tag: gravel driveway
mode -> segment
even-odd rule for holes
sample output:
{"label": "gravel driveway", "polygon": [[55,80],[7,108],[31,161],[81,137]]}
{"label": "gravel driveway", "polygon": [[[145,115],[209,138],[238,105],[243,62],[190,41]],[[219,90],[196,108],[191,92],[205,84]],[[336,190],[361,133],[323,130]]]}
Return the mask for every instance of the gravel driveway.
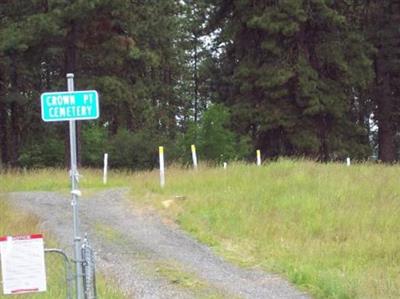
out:
{"label": "gravel driveway", "polygon": [[[114,189],[97,193],[80,201],[80,210],[81,230],[88,233],[91,242],[96,252],[97,268],[117,284],[126,293],[128,298],[309,298],[309,296],[299,291],[279,277],[259,270],[246,270],[232,265],[216,255],[206,246],[201,244],[180,229],[163,223],[158,215],[137,209],[125,199],[126,190]],[[51,192],[20,192],[9,194],[10,202],[21,209],[40,216],[43,230],[51,232],[68,253],[72,255],[72,209],[70,203],[70,196]]]}

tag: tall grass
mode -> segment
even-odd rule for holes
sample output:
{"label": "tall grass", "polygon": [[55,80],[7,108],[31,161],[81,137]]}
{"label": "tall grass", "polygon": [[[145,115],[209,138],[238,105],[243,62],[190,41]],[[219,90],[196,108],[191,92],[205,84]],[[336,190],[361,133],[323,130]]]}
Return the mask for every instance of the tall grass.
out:
{"label": "tall grass", "polygon": [[[159,187],[158,173],[154,171],[137,173],[119,172],[110,172],[108,187],[126,186],[131,188],[132,202],[156,207],[177,221],[182,227],[229,259],[245,266],[255,266],[279,273],[301,288],[320,298],[400,298],[400,222],[398,218],[400,210],[400,167],[374,164],[355,164],[350,167],[340,164],[319,164],[308,161],[281,160],[258,167],[239,163],[229,165],[228,169],[200,167],[198,171],[176,167],[166,169],[166,185],[163,189]],[[8,183],[3,182],[4,175],[0,177],[0,190],[20,190],[57,189],[59,183],[52,182],[58,175],[58,171],[46,170],[32,174],[23,175],[18,184],[9,179]],[[100,171],[83,170],[82,188],[103,188]],[[59,185],[68,190],[68,178],[65,173],[60,173],[65,182]],[[168,199],[175,202],[166,210],[161,203]],[[41,175],[40,180],[34,179],[37,175]]]}
{"label": "tall grass", "polygon": [[179,169],[168,169],[166,186],[162,191],[157,184],[157,173],[149,173],[138,176],[133,191],[146,201],[160,207],[160,201],[178,196],[187,200],[177,200],[169,211],[183,227],[201,240],[213,246],[227,257],[247,266],[257,266],[283,274],[292,282],[319,298],[400,298],[400,222],[398,218],[400,207],[400,167],[366,164],[354,165],[350,168],[340,164],[317,164],[312,162],[284,160],[259,167],[240,164],[231,165],[228,169],[205,168],[198,171]]}

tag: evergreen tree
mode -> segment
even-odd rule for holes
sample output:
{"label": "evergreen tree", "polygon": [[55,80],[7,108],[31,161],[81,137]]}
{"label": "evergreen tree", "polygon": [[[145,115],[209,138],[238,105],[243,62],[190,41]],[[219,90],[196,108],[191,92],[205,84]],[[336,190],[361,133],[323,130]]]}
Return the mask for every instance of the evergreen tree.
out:
{"label": "evergreen tree", "polygon": [[186,130],[187,126],[191,121],[198,122],[201,118],[203,112],[207,109],[207,105],[213,101],[210,85],[211,81],[208,65],[210,63],[211,51],[209,43],[209,36],[205,30],[205,26],[210,14],[210,7],[206,0],[186,0],[181,2],[181,13],[179,14],[181,23],[181,38],[179,43],[185,68],[182,69],[182,73],[181,79],[178,83],[180,95],[184,97],[182,111],[182,117],[181,126],[183,130]]}
{"label": "evergreen tree", "polygon": [[[181,56],[176,46],[179,35],[180,22],[178,15],[180,4],[172,0],[164,1],[150,1],[139,3],[123,0],[111,1],[107,0],[91,1],[34,1],[27,3],[19,0],[0,3],[0,12],[3,16],[0,25],[1,86],[0,111],[4,111],[0,123],[6,130],[0,135],[2,147],[2,158],[15,166],[23,153],[25,163],[30,152],[38,154],[38,143],[43,144],[42,152],[47,150],[41,136],[61,141],[66,140],[65,161],[68,157],[68,140],[65,133],[65,124],[44,124],[40,119],[38,99],[41,92],[48,91],[65,90],[65,73],[75,72],[76,89],[98,89],[100,93],[101,116],[98,122],[99,128],[107,128],[110,138],[121,128],[126,128],[128,132],[145,131],[149,134],[156,132],[173,138],[177,129],[176,117],[182,104],[176,88],[182,69]],[[141,135],[145,139],[150,137]]]}
{"label": "evergreen tree", "polygon": [[[2,164],[13,166],[42,166],[67,164],[69,148],[66,123],[44,124],[40,118],[39,96],[42,92],[66,90],[66,72],[75,72],[76,90],[97,89],[100,94],[101,116],[97,122],[82,123],[82,133],[87,141],[82,143],[83,165],[99,165],[102,151],[110,151],[114,157],[124,145],[148,152],[137,156],[135,149],[127,149],[116,164],[131,167],[153,166],[156,161],[152,149],[163,143],[168,144],[170,157],[179,156],[175,142],[186,133],[184,140],[208,140],[204,149],[215,153],[221,151],[210,140],[214,127],[205,124],[221,113],[218,132],[233,131],[252,140],[253,146],[262,149],[267,156],[290,155],[304,155],[322,160],[339,159],[349,155],[361,159],[371,155],[371,133],[369,121],[373,114],[378,127],[379,158],[386,162],[396,161],[398,155],[400,123],[398,105],[400,69],[398,61],[399,33],[396,25],[399,18],[399,4],[394,1],[367,1],[283,0],[279,1],[230,0],[138,1],[114,0],[78,1],[18,0],[0,2],[0,147]],[[229,108],[230,113],[216,112],[220,101]],[[229,144],[236,144],[240,138],[228,133]],[[215,160],[215,154],[206,154]]]}
{"label": "evergreen tree", "polygon": [[[332,2],[322,1],[223,1],[217,10],[212,24],[220,26],[222,30],[219,42],[223,50],[221,57],[221,71],[218,82],[221,99],[233,107],[234,121],[237,130],[252,137],[256,145],[269,155],[306,155],[325,160],[346,155],[350,149],[356,154],[363,156],[368,154],[367,132],[361,124],[351,121],[351,110],[356,91],[365,87],[371,77],[371,64],[366,52],[369,48],[358,31],[352,25],[350,20],[344,14],[345,8]],[[349,143],[354,137],[360,142]]]}
{"label": "evergreen tree", "polygon": [[[37,120],[39,119],[37,101],[42,85],[41,71],[44,67],[41,57],[47,53],[46,44],[44,40],[55,34],[57,30],[53,16],[47,15],[45,2],[6,1],[0,4],[0,11],[3,16],[0,28],[0,52],[2,72],[3,90],[1,97],[2,107],[1,125],[3,130],[2,135],[2,155],[3,163],[13,166],[18,165],[19,156],[25,140],[30,137],[30,132],[35,132]],[[38,130],[36,134],[44,130]]]}

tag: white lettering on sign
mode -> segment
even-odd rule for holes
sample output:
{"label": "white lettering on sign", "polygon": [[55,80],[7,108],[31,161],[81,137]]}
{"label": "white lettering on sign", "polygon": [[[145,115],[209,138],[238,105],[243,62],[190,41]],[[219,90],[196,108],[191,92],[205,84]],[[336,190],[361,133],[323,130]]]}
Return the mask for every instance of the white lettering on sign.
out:
{"label": "white lettering on sign", "polygon": [[49,110],[49,116],[53,118],[62,118],[81,117],[86,117],[91,115],[92,111],[92,106],[77,106],[61,107],[57,106],[55,107],[50,107]]}
{"label": "white lettering on sign", "polygon": [[87,105],[92,105],[93,101],[92,95],[85,94],[83,98],[84,100],[84,104]]}
{"label": "white lettering on sign", "polygon": [[75,105],[75,97],[72,95],[61,95],[57,96],[48,96],[46,99],[46,103],[48,106],[52,106],[71,105]]}

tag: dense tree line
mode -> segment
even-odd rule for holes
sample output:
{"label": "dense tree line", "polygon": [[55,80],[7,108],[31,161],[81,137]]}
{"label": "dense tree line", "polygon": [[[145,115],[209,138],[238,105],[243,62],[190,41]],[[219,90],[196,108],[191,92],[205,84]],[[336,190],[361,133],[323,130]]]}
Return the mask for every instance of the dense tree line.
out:
{"label": "dense tree line", "polygon": [[189,158],[190,143],[198,144],[204,159],[219,160],[253,157],[254,149],[259,148],[266,157],[303,156],[323,161],[339,159],[349,156],[363,160],[377,154],[382,161],[391,162],[398,160],[400,143],[399,93],[400,63],[400,32],[397,25],[400,19],[400,1],[261,0],[43,0],[5,0],[0,3],[0,149],[2,165],[14,167],[64,166],[68,163],[68,136],[66,123],[44,123],[40,117],[40,93],[66,90],[65,73],[74,72],[77,90],[96,89],[100,93],[101,115],[97,121],[79,122],[78,133],[80,160],[83,165],[98,166],[102,160],[102,153],[109,152],[112,166],[142,168],[155,166],[157,146],[163,144],[170,159],[185,161]]}

